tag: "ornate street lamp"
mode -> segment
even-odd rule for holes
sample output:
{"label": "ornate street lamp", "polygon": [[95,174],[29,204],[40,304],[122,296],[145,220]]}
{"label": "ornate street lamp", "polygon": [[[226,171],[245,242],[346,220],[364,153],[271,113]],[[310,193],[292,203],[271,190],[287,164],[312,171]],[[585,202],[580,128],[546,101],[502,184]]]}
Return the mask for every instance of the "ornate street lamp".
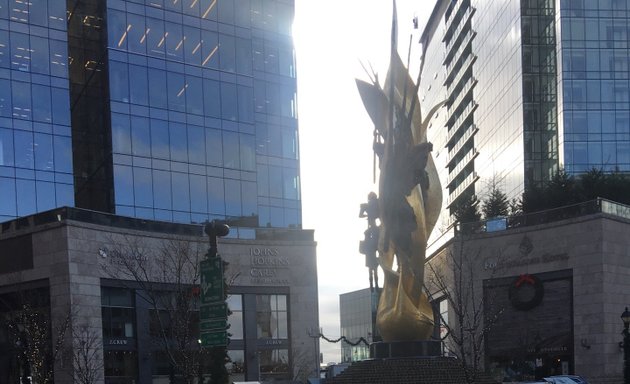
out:
{"label": "ornate street lamp", "polygon": [[623,338],[624,364],[624,384],[630,384],[630,333],[629,329],[630,323],[630,312],[627,306],[622,314],[621,318],[624,324],[624,328],[622,332]]}

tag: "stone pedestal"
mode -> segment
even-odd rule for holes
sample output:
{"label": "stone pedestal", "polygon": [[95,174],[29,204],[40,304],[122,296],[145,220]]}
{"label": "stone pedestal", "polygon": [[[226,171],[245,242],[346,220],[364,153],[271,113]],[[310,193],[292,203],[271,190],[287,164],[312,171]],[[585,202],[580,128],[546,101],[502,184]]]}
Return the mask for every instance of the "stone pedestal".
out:
{"label": "stone pedestal", "polygon": [[375,359],[400,358],[415,357],[434,357],[441,356],[441,342],[434,340],[423,340],[421,341],[407,341],[385,342],[375,342],[370,345],[370,358]]}

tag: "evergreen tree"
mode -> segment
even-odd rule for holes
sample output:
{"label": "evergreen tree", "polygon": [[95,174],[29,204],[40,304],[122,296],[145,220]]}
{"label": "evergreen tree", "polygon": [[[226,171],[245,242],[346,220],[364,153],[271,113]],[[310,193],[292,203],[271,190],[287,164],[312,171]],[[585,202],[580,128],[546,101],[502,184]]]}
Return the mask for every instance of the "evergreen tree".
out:
{"label": "evergreen tree", "polygon": [[472,194],[461,197],[459,201],[455,204],[455,208],[453,213],[455,220],[459,223],[470,223],[477,222],[481,220],[481,215],[479,212],[479,202],[476,196]]}
{"label": "evergreen tree", "polygon": [[501,191],[496,185],[494,185],[486,199],[482,203],[482,209],[483,217],[487,220],[496,217],[503,216],[507,216],[510,210],[509,202],[506,194]]}

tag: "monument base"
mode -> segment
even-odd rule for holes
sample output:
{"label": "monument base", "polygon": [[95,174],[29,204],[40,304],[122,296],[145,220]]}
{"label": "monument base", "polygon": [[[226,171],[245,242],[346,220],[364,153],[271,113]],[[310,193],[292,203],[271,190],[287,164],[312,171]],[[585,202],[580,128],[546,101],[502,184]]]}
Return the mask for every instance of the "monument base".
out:
{"label": "monument base", "polygon": [[373,342],[370,346],[370,358],[375,359],[400,358],[415,357],[434,357],[441,356],[441,342],[436,340],[422,340],[420,341],[405,341],[383,342]]}

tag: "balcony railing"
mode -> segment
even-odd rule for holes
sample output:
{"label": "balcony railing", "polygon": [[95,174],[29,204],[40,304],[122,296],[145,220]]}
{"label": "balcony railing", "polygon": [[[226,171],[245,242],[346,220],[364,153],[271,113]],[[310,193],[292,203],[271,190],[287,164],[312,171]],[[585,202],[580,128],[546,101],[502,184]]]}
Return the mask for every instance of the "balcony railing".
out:
{"label": "balcony railing", "polygon": [[521,215],[503,217],[495,218],[478,222],[456,224],[455,233],[477,233],[492,232],[549,223],[579,217],[600,213],[608,214],[630,220],[630,206],[618,203],[601,198],[572,205]]}

